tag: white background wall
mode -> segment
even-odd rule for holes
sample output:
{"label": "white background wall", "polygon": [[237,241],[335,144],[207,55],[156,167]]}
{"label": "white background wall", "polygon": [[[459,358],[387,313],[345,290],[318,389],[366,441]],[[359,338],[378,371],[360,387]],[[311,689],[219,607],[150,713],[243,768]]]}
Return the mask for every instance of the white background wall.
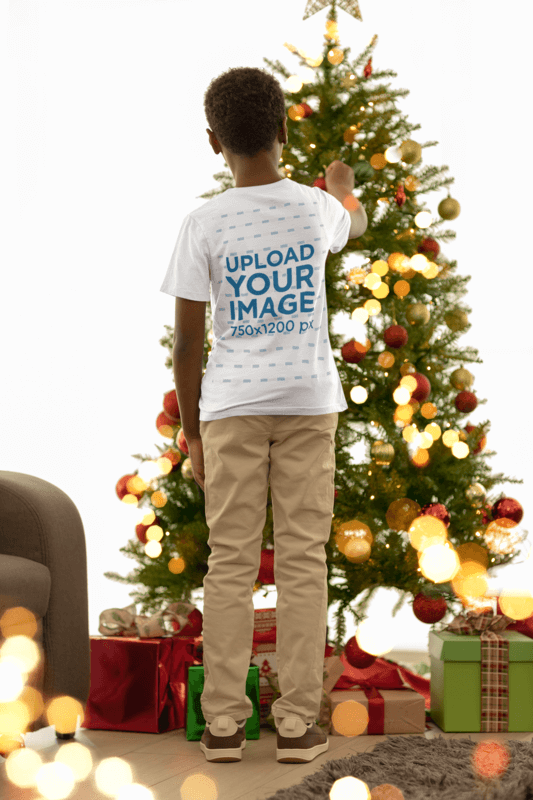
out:
{"label": "white background wall", "polygon": [[[1,314],[0,469],[34,474],[62,488],[78,506],[85,527],[89,578],[90,634],[96,634],[101,610],[130,604],[129,588],[103,578],[104,570],[128,573],[135,564],[118,551],[132,535],[140,512],[120,504],[114,491],[117,480],[140,465],[130,453],[157,454],[155,443],[164,443],[154,425],[165,393],[174,387],[173,376],[164,366],[166,352],[159,344],[164,324],[173,325],[174,300],[159,291],[183,216],[205,202],[198,196],[217,185],[212,175],[225,168],[222,155],[215,156],[208,143],[202,97],[211,79],[232,66],[267,67],[262,57],[281,61],[294,73],[300,61],[283,46],[285,42],[322,49],[327,8],[303,22],[306,0],[273,0],[260,4],[239,0],[76,0],[14,0],[1,6],[6,83],[2,89],[4,124],[1,260]],[[351,60],[378,34],[372,66],[397,72],[390,86],[411,91],[398,105],[413,123],[421,123],[417,141],[439,140],[440,145],[425,151],[425,164],[448,165],[455,182],[449,191],[461,204],[461,216],[446,225],[458,233],[455,242],[441,246],[445,257],[458,259],[458,273],[471,275],[466,302],[472,309],[472,327],[460,342],[477,348],[484,364],[472,366],[477,396],[489,400],[468,418],[473,422],[491,418],[488,447],[496,451],[491,469],[524,480],[524,484],[498,487],[521,502],[525,511],[522,527],[528,528],[532,482],[530,397],[531,360],[530,128],[527,123],[531,80],[530,22],[526,2],[488,3],[484,0],[360,0],[363,23],[339,9],[340,47],[351,46]],[[416,621],[408,604],[397,616],[398,647],[414,648],[426,646],[428,626]],[[490,584],[493,588],[531,575],[531,560],[522,566],[503,568]],[[387,614],[396,602],[396,591],[382,589],[371,604],[369,614]],[[255,596],[256,607],[274,607],[276,594]],[[433,217],[445,191],[427,197]],[[343,317],[334,326],[350,335],[350,322]],[[348,617],[348,636],[356,631]]]}

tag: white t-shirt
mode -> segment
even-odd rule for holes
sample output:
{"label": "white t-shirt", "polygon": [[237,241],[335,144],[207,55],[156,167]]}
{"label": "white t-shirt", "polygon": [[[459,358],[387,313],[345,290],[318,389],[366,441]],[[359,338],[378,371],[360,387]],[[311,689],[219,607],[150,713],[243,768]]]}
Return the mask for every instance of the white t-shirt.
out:
{"label": "white t-shirt", "polygon": [[349,213],[337,199],[318,187],[308,187],[286,178],[265,185],[227,189],[184,217],[160,292],[188,299],[211,302],[213,329],[212,347],[201,383],[200,420],[206,421],[240,415],[314,415],[345,411],[348,407],[329,341],[325,278],[325,263],[328,252],[338,253],[347,243],[351,220]]}

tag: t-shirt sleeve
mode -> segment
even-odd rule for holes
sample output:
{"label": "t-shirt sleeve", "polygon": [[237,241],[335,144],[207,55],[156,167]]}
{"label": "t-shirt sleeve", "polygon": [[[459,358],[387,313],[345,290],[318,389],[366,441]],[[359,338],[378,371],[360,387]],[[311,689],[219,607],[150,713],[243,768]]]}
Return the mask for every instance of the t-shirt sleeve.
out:
{"label": "t-shirt sleeve", "polygon": [[320,193],[320,205],[323,216],[323,223],[327,233],[328,239],[328,248],[332,253],[336,253],[343,249],[347,243],[351,224],[351,216],[345,207],[334,197],[324,190],[319,187],[313,187],[316,191]]}
{"label": "t-shirt sleeve", "polygon": [[210,257],[208,245],[206,238],[199,223],[188,214],[182,223],[167,271],[161,286],[160,291],[176,297],[200,301],[210,301]]}

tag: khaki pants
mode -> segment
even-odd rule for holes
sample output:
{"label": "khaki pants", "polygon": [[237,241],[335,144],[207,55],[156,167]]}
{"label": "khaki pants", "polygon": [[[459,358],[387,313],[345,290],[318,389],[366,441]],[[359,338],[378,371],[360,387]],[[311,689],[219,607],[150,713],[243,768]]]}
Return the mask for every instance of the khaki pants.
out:
{"label": "khaki pants", "polygon": [[339,412],[319,415],[246,415],[199,422],[204,455],[206,521],[210,531],[208,542],[211,552],[208,558],[208,572],[204,579],[203,641],[204,687],[201,699],[202,712],[207,723],[224,714],[238,721],[252,716],[254,707],[244,691],[252,652],[254,616],[253,587],[258,577],[269,482],[271,491],[275,543],[274,570],[278,596],[276,610],[277,639],[276,650],[280,695],[271,709],[277,725],[284,716],[296,715],[307,723],[317,720],[321,705],[327,618],[327,571],[325,545],[330,538],[334,499],[335,459],[335,438]]}

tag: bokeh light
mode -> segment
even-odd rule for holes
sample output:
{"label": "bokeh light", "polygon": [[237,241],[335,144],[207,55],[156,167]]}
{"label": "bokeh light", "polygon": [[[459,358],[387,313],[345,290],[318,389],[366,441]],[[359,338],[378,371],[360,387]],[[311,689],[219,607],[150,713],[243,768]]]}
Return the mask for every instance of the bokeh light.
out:
{"label": "bokeh light", "polygon": [[452,580],[455,576],[460,567],[459,559],[455,550],[447,543],[443,545],[432,545],[424,548],[419,557],[420,572],[428,579],[436,583],[442,583]]}
{"label": "bokeh light", "polygon": [[382,656],[393,649],[396,639],[397,632],[393,624],[395,620],[388,618],[373,619],[368,618],[359,623],[355,635],[358,646],[366,652],[376,656]]}

